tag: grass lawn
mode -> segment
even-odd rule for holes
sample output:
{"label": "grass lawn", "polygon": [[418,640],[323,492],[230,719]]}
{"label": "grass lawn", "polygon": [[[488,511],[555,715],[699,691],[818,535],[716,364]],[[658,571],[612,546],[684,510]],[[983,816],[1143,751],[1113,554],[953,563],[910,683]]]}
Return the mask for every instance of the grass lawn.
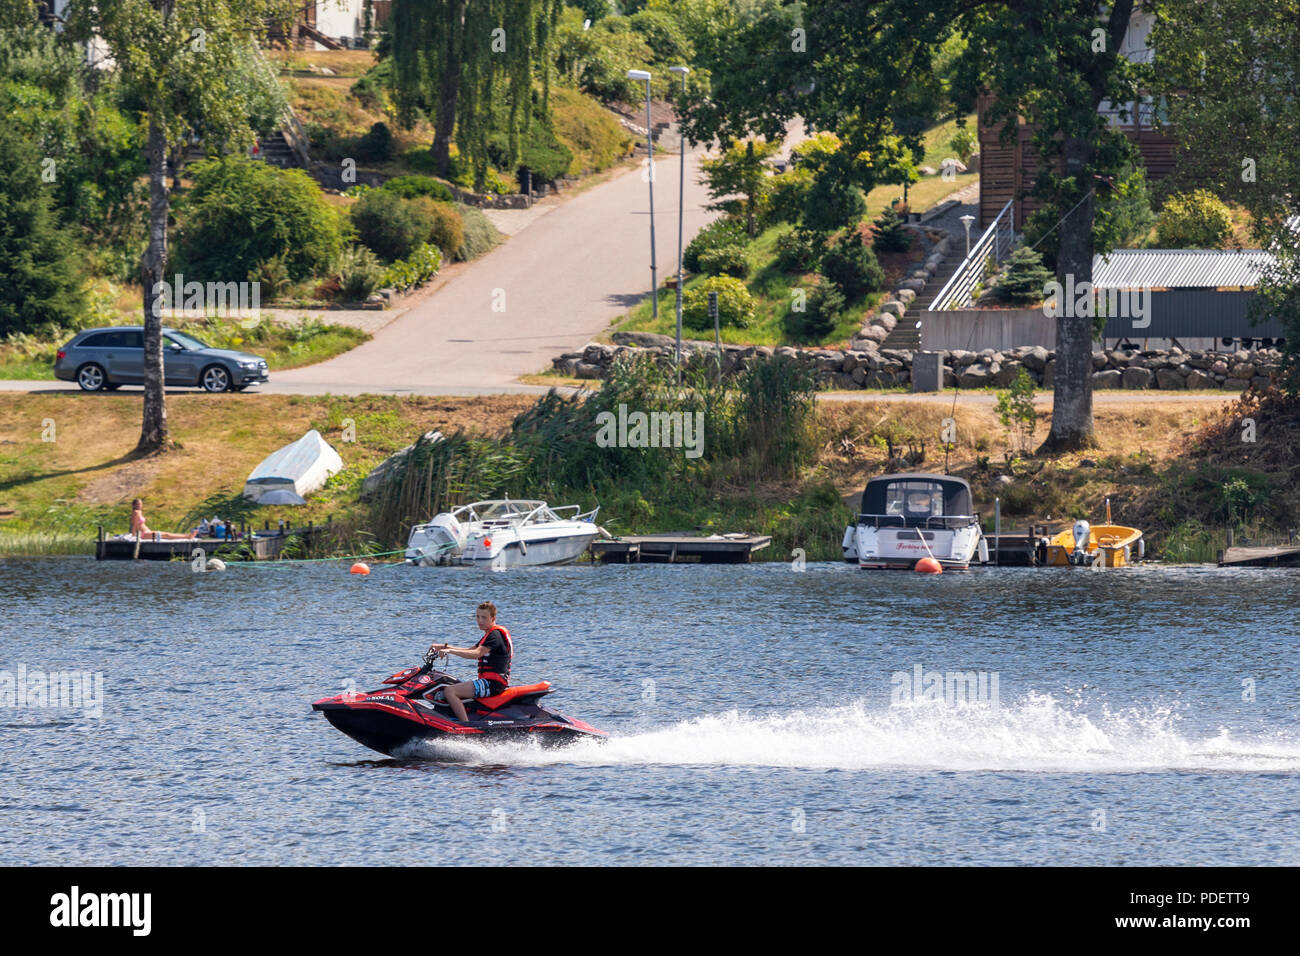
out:
{"label": "grass lawn", "polygon": [[[371,338],[369,333],[349,326],[331,325],[309,319],[296,326],[265,320],[253,330],[245,330],[234,320],[215,320],[184,323],[169,326],[183,329],[211,347],[235,349],[264,357],[272,371],[294,368],[326,360],[354,348]],[[53,367],[56,350],[74,336],[70,331],[53,340],[25,340],[0,343],[0,380],[54,380]]]}
{"label": "grass lawn", "polygon": [[[752,270],[746,284],[755,301],[755,316],[748,328],[722,327],[721,338],[724,343],[773,346],[802,344],[815,345],[846,344],[862,325],[864,315],[883,299],[884,293],[872,293],[849,304],[833,331],[819,342],[797,343],[791,340],[783,328],[783,319],[790,309],[793,288],[807,285],[808,274],[793,274],[782,271],[776,264],[776,243],[779,237],[794,228],[786,223],[762,231],[745,250]],[[651,299],[647,296],[609,331],[638,331],[675,335],[676,290],[664,289],[659,293],[659,321],[653,320]],[[713,340],[713,329],[704,330],[683,329],[683,338]],[[705,276],[692,276],[685,281],[684,290],[690,290],[704,281]]]}

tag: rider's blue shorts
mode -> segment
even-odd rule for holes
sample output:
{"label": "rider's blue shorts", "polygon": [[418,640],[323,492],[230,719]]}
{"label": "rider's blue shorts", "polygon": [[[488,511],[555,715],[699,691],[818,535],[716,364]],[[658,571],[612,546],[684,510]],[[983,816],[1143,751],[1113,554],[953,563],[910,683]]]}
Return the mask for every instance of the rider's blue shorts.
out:
{"label": "rider's blue shorts", "polygon": [[504,690],[503,686],[495,682],[480,678],[473,679],[474,695],[475,699],[493,696],[500,693]]}

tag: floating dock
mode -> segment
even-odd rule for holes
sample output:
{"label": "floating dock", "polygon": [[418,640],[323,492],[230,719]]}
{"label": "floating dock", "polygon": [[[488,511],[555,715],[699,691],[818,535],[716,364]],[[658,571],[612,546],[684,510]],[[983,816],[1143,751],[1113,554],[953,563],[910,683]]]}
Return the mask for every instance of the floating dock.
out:
{"label": "floating dock", "polygon": [[238,560],[271,561],[279,559],[288,543],[295,539],[307,545],[313,535],[328,528],[329,524],[318,526],[312,524],[296,529],[288,527],[271,532],[268,524],[265,530],[249,534],[246,529],[239,538],[202,538],[151,540],[147,538],[139,543],[131,539],[105,538],[103,526],[99,526],[95,549],[96,560],[140,560],[163,561],[192,559],[195,548],[202,548],[207,558],[220,557]]}
{"label": "floating dock", "polygon": [[617,539],[596,541],[589,547],[594,559],[606,563],[628,563],[653,562],[676,563],[692,562],[705,563],[750,563],[755,552],[771,545],[771,536],[738,534],[716,536],[664,535],[625,536]]}
{"label": "floating dock", "polygon": [[1285,546],[1259,547],[1228,547],[1222,552],[1218,563],[1219,567],[1300,567],[1300,544]]}
{"label": "floating dock", "polygon": [[1045,549],[1040,548],[1038,544],[1046,529],[1031,529],[1027,532],[994,534],[986,533],[985,538],[988,544],[989,560],[986,566],[1032,567],[1046,564]]}

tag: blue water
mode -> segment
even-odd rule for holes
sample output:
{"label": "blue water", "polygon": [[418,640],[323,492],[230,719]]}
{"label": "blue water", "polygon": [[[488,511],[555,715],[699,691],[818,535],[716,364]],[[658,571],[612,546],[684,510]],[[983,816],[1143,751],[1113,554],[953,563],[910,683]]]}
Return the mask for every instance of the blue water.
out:
{"label": "blue water", "polygon": [[[0,848],[10,864],[238,864],[403,862],[433,864],[499,861],[578,864],[1294,864],[1300,861],[1300,683],[1298,572],[1149,567],[1114,571],[1008,569],[930,576],[859,571],[845,565],[629,566],[510,570],[380,568],[364,579],[335,563],[242,567],[199,576],[184,565],[64,559],[0,561],[0,671],[77,670],[103,674],[102,713],[0,706]],[[516,639],[515,680],[551,679],[551,704],[612,733],[610,742],[547,752],[520,745],[491,750],[429,751],[398,761],[369,751],[331,728],[309,703],[354,684],[364,690],[417,659],[431,640],[474,643],[473,607],[491,598]],[[917,664],[923,672],[986,672],[984,700],[903,700]]]}

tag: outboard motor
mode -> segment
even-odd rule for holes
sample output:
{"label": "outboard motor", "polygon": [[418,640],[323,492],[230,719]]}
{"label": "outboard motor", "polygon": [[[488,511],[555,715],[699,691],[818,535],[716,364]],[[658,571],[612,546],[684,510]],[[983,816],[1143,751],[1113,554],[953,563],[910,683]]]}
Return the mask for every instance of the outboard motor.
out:
{"label": "outboard motor", "polygon": [[441,513],[434,517],[425,528],[430,539],[440,549],[444,550],[463,549],[467,540],[467,530],[451,513]]}
{"label": "outboard motor", "polygon": [[1071,565],[1080,566],[1089,564],[1088,547],[1091,529],[1088,521],[1081,519],[1074,523],[1072,531],[1074,539],[1074,549],[1068,558]]}

